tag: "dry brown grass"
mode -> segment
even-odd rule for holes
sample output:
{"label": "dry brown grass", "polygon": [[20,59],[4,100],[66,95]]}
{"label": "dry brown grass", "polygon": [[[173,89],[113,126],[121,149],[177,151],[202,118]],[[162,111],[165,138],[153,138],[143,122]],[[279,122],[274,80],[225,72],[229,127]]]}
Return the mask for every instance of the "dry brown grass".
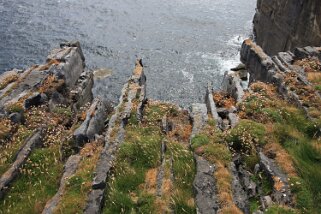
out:
{"label": "dry brown grass", "polygon": [[[169,178],[164,178],[163,181],[161,189],[162,193],[162,195],[161,197],[157,197],[155,201],[154,202],[154,207],[156,207],[158,209],[159,213],[171,213],[170,202],[172,194],[173,186],[172,182]],[[153,194],[155,195],[156,191],[156,174],[155,177],[155,187],[151,192],[149,187],[149,191],[147,190],[148,193]],[[152,174],[152,181],[154,181],[153,171]],[[147,171],[150,172],[151,170]],[[145,182],[146,184],[146,179]],[[166,175],[164,176],[166,177]]]}
{"label": "dry brown grass", "polygon": [[85,120],[87,115],[86,111],[82,111],[80,115],[80,118],[78,118],[82,121],[84,121]]}
{"label": "dry brown grass", "polygon": [[86,157],[90,157],[96,154],[94,153],[97,152],[99,146],[100,146],[102,145],[98,142],[92,142],[94,143],[89,143],[85,144],[85,146],[81,149],[80,154],[81,156]]}
{"label": "dry brown grass", "polygon": [[307,72],[307,77],[308,81],[312,82],[313,83],[320,83],[321,81],[321,72],[309,72],[308,74]]}
{"label": "dry brown grass", "polygon": [[218,214],[241,214],[243,213],[237,206],[233,204],[234,205],[227,206],[218,211]]}
{"label": "dry brown grass", "polygon": [[275,176],[273,176],[273,179],[274,183],[273,188],[278,191],[280,191],[284,188],[285,184],[281,180],[279,177]]}
{"label": "dry brown grass", "polygon": [[95,141],[90,143],[85,144],[83,148],[81,149],[80,154],[81,156],[86,157],[94,157],[94,160],[98,160],[99,156],[100,153],[98,152],[102,150],[102,142]]}
{"label": "dry brown grass", "polygon": [[141,74],[143,71],[143,67],[140,60],[136,60],[135,67],[134,72],[133,70],[133,75],[136,76],[141,75]]}
{"label": "dry brown grass", "polygon": [[231,107],[236,105],[236,101],[232,97],[225,93],[221,92],[215,92],[214,94],[213,92],[213,97],[214,101],[217,106],[218,107],[231,108]]}
{"label": "dry brown grass", "polygon": [[224,214],[228,213],[235,214],[239,214],[243,212],[234,204],[233,199],[231,183],[231,178],[232,180],[228,167],[223,164],[219,161],[217,161],[216,164],[217,169],[214,173],[214,175],[217,181],[217,188],[219,201],[221,209],[217,212]]}
{"label": "dry brown grass", "polygon": [[188,206],[193,207],[195,206],[195,202],[194,198],[191,198],[187,200],[187,202]]}
{"label": "dry brown grass", "polygon": [[293,161],[291,157],[287,152],[280,144],[276,143],[267,143],[264,148],[264,152],[265,154],[272,153],[276,155],[275,159],[278,164],[284,171],[286,173],[290,176],[292,177],[297,176],[297,174]]}
{"label": "dry brown grass", "polygon": [[148,193],[153,194],[157,193],[156,192],[157,178],[157,174],[158,170],[155,168],[153,169],[148,170],[145,176],[145,189]]}
{"label": "dry brown grass", "polygon": [[269,97],[274,97],[276,94],[276,87],[274,85],[270,84],[268,84],[261,82],[257,81],[259,82],[255,82],[251,84],[250,89],[251,89],[255,92],[260,92],[258,93],[263,94]]}
{"label": "dry brown grass", "polygon": [[315,149],[321,153],[321,136],[319,139],[312,141],[312,144]]}
{"label": "dry brown grass", "polygon": [[154,207],[157,208],[159,214],[160,213],[169,213],[171,212],[169,207],[167,203],[167,201],[165,201],[161,198],[158,197],[158,199],[157,197],[154,203],[155,204]]}
{"label": "dry brown grass", "polygon": [[321,100],[319,96],[316,95],[316,91],[312,85],[307,85],[302,82],[303,81],[298,81],[298,74],[294,72],[288,72],[290,73],[286,73],[284,81],[285,81],[287,87],[288,87],[297,94],[299,98],[303,104],[309,107],[313,107],[320,108],[321,104]]}
{"label": "dry brown grass", "polygon": [[168,178],[163,181],[162,190],[163,194],[168,195],[172,194],[171,193],[171,191],[173,186],[172,181]]}
{"label": "dry brown grass", "polygon": [[6,92],[1,98],[0,96],[0,99],[9,95],[10,95],[13,90],[17,89],[20,83],[23,82],[23,81],[32,71],[38,67],[39,66],[32,66],[32,67],[22,73],[19,77]]}
{"label": "dry brown grass", "polygon": [[43,65],[41,65],[34,70],[39,71],[44,71],[49,69],[52,65],[56,65],[61,64],[59,63],[61,62],[56,59],[51,59],[47,64]]}
{"label": "dry brown grass", "polygon": [[172,132],[170,134],[171,137],[175,137],[173,136],[179,137],[181,141],[186,142],[189,140],[192,129],[192,126],[188,124],[189,125],[180,125],[176,126]]}
{"label": "dry brown grass", "polygon": [[43,83],[39,88],[39,92],[42,93],[53,93],[55,91],[60,89],[65,83],[66,82],[62,79],[59,79],[59,80],[53,75],[49,75],[43,82]]}
{"label": "dry brown grass", "polygon": [[0,142],[4,140],[5,138],[9,136],[12,130],[13,126],[10,120],[6,119],[0,119]]}
{"label": "dry brown grass", "polygon": [[17,80],[19,77],[18,75],[14,74],[12,75],[10,75],[5,78],[1,83],[0,81],[0,90],[4,89],[8,85],[13,82]]}
{"label": "dry brown grass", "polygon": [[304,59],[295,61],[294,64],[295,65],[296,65],[300,66],[304,68],[305,72],[316,72],[321,71],[321,65],[320,61],[316,58],[306,58]]}
{"label": "dry brown grass", "polygon": [[[162,193],[161,199],[163,203],[160,204],[162,205],[159,210],[160,212],[161,213],[170,213],[171,211],[171,207],[170,209],[171,203],[171,198],[173,191],[173,184],[171,178],[171,173],[169,163],[166,163],[165,166],[164,171],[165,169],[164,179],[163,177],[162,185],[161,189]],[[156,206],[158,200],[156,200]]]}
{"label": "dry brown grass", "polygon": [[219,194],[219,198],[221,207],[225,207],[229,205],[233,200],[232,195],[228,192],[224,191],[220,191]]}

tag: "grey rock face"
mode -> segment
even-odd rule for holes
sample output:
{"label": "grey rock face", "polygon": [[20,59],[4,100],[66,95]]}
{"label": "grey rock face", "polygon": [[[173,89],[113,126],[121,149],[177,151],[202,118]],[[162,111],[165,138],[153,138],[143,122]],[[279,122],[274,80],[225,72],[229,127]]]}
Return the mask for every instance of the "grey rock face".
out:
{"label": "grey rock face", "polygon": [[96,166],[95,175],[92,186],[93,189],[104,189],[106,185],[106,180],[109,172],[112,166],[113,162],[113,156],[111,152],[113,152],[115,151],[113,147],[111,145],[110,148],[108,151],[108,153],[104,152],[102,152],[99,160]]}
{"label": "grey rock face", "polygon": [[76,145],[81,147],[85,142],[89,140],[93,140],[96,134],[100,134],[103,130],[105,126],[104,122],[107,116],[107,113],[106,106],[100,98],[96,98],[91,106],[87,112],[86,118],[85,120],[78,129],[76,129],[73,135],[76,142]]}
{"label": "grey rock face", "polygon": [[173,130],[173,124],[170,120],[169,122],[168,119],[166,115],[164,115],[164,117],[162,119],[162,125],[161,129],[162,127],[162,132],[166,134],[167,134],[171,131]]}
{"label": "grey rock face", "polygon": [[234,203],[245,213],[250,213],[248,197],[247,193],[244,190],[240,179],[238,173],[237,169],[234,163],[232,162],[230,166],[232,177],[232,183],[233,199]]}
{"label": "grey rock face", "polygon": [[59,93],[55,91],[52,95],[50,100],[49,101],[49,107],[50,111],[53,111],[57,106],[62,105],[67,105],[68,103],[67,99],[62,95]]}
{"label": "grey rock face", "polygon": [[262,48],[258,46],[250,40],[245,40],[242,45],[241,52],[241,60],[246,66],[250,74],[250,82],[261,81],[265,82],[274,83],[273,78],[273,77],[276,72],[275,64],[274,63],[270,57],[264,52]]}
{"label": "grey rock face", "polygon": [[254,33],[256,38],[256,42],[264,49],[264,51],[270,55],[274,55],[281,51],[292,50],[297,47],[301,47],[309,45],[318,46],[321,44],[321,2],[318,0],[259,0],[257,3],[257,8],[253,23],[254,23]]}
{"label": "grey rock face", "polygon": [[24,116],[23,112],[13,112],[15,113],[11,113],[9,116],[9,119],[14,123],[18,124],[20,123],[24,123]]}
{"label": "grey rock face", "polygon": [[24,102],[24,108],[27,109],[28,109],[33,106],[38,106],[44,104],[48,99],[48,97],[44,94],[37,92],[34,93],[34,94],[27,98]]}
{"label": "grey rock face", "polygon": [[[242,62],[246,65],[250,74],[250,83],[257,81],[261,81],[267,83],[272,83],[276,86],[279,93],[281,95],[290,102],[294,104],[299,108],[305,111],[307,118],[313,119],[309,113],[308,108],[304,103],[302,98],[285,83],[284,79],[286,78],[285,73],[289,71],[292,71],[296,73],[297,78],[293,79],[299,85],[304,85],[309,86],[310,84],[307,80],[301,66],[297,66],[292,64],[294,59],[303,59],[300,57],[321,57],[321,48],[315,47],[310,47],[300,48],[296,49],[295,53],[287,52],[282,52],[272,58],[267,55],[260,47],[250,40],[245,40],[242,45],[241,54],[241,58]],[[315,95],[320,97],[320,93],[316,92],[315,91]]]}
{"label": "grey rock face", "polygon": [[80,42],[78,41],[68,41],[70,42],[61,43],[60,46],[61,48],[68,47],[76,47],[78,52],[81,57],[82,61],[85,61],[85,58],[83,52],[81,48]]}
{"label": "grey rock face", "polygon": [[282,172],[275,162],[267,157],[261,152],[259,154],[260,161],[260,165],[263,170],[270,179],[274,184],[277,183],[278,189],[274,188],[273,189],[272,198],[276,203],[284,205],[291,205],[292,201],[292,196],[288,182],[288,178],[286,174]]}
{"label": "grey rock face", "polygon": [[240,178],[244,188],[245,188],[247,194],[249,199],[250,198],[253,197],[257,195],[257,187],[256,183],[251,180],[251,176],[252,174],[245,170],[243,167],[239,166],[238,172],[239,174],[239,178]]}
{"label": "grey rock face", "polygon": [[143,118],[143,113],[144,107],[147,102],[146,93],[146,77],[145,79],[145,83],[142,85],[141,86],[139,101],[139,103],[137,107],[137,118],[140,122]]}
{"label": "grey rock face", "polygon": [[300,48],[296,48],[293,53],[294,53],[295,57],[299,59],[301,59],[311,57],[317,57],[320,61],[321,59],[321,51],[320,47],[311,47],[307,46],[309,47]]}
{"label": "grey rock face", "polygon": [[50,70],[49,68],[50,73],[52,73],[60,79],[63,78],[65,81],[67,87],[71,87],[74,86],[79,77],[84,70],[85,65],[84,63],[84,59],[80,46],[79,47],[71,46],[62,46],[62,48],[52,50],[47,58],[47,61],[54,60],[58,60],[60,63],[56,65],[51,66]]}
{"label": "grey rock face", "polygon": [[[48,57],[46,64],[32,67],[22,72],[17,70],[10,71],[0,76],[0,82],[5,80],[6,77],[11,76],[16,76],[13,80],[13,82],[4,83],[4,88],[0,90],[0,108],[6,109],[9,106],[23,100],[25,109],[35,106],[40,105],[51,99],[51,96],[56,90],[60,92],[72,89],[75,85],[84,69],[84,58],[78,41],[67,45],[63,45],[62,48],[52,50]],[[91,93],[92,81],[81,88],[82,92],[81,97],[88,101],[87,97],[91,98]]]}
{"label": "grey rock face", "polygon": [[[39,94],[38,92],[33,92],[36,88],[40,86],[42,82],[48,75],[45,71],[32,70],[34,68],[30,68],[19,75],[19,82],[14,82],[9,85],[4,89],[5,93],[2,94],[6,96],[4,96],[0,98],[0,106],[7,106],[14,103],[19,101],[19,99],[26,97],[32,98],[33,94],[35,96]],[[39,100],[42,98],[39,96],[34,98]]]}
{"label": "grey rock face", "polygon": [[261,198],[261,203],[263,207],[263,211],[264,210],[268,208],[272,205],[273,205],[273,202],[270,196],[264,196],[262,197]]}
{"label": "grey rock face", "polygon": [[221,126],[222,121],[221,117],[219,117],[217,108],[216,107],[213,97],[213,93],[212,86],[209,82],[208,84],[205,97],[205,101],[207,108],[210,112],[213,118],[216,122],[218,126]]}
{"label": "grey rock face", "polygon": [[97,214],[101,213],[101,212],[103,205],[101,202],[104,200],[104,195],[105,189],[95,189],[91,191],[88,197],[87,204],[84,211],[85,214]]}
{"label": "grey rock face", "polygon": [[196,197],[196,201],[197,209],[198,213],[205,214],[216,214],[219,208],[218,202],[218,199],[216,195],[216,191],[214,175],[215,167],[213,164],[211,164],[203,158],[199,156],[195,155],[196,165],[197,172],[194,180],[193,185],[195,191]]}
{"label": "grey rock face", "polygon": [[224,79],[223,86],[224,84],[224,90],[229,94],[235,99],[237,103],[242,101],[244,95],[244,91],[242,86],[241,84],[241,80],[238,74],[239,73],[234,72],[232,73],[226,73]]}
{"label": "grey rock face", "polygon": [[83,106],[87,103],[92,101],[93,97],[92,90],[93,84],[94,86],[93,72],[88,70],[85,70],[80,76],[75,86],[71,91],[71,98],[74,104],[74,108],[77,109],[78,109]]}
{"label": "grey rock face", "polygon": [[235,113],[228,113],[228,118],[231,128],[233,128],[238,124],[239,120],[239,119]]}
{"label": "grey rock face", "polygon": [[[218,200],[216,193],[215,179],[214,177],[215,165],[211,164],[206,160],[204,158],[194,154],[194,158],[196,163],[196,175],[194,179],[193,186],[195,193],[195,200],[197,209],[197,213],[206,214],[216,213],[219,209]],[[193,126],[191,139],[200,132],[207,122],[208,118],[207,113],[207,109],[205,104],[199,104],[197,103],[192,105],[191,117],[193,122]]]}
{"label": "grey rock face", "polygon": [[203,127],[207,122],[208,120],[207,109],[205,104],[202,104],[196,103],[192,105],[191,117],[193,121],[192,137],[193,137],[198,133],[200,132]]}
{"label": "grey rock face", "polygon": [[90,119],[89,117],[86,117],[85,121],[81,124],[79,128],[76,129],[73,135],[75,142],[75,146],[81,148],[85,143],[85,142],[89,141],[89,140],[86,133]]}
{"label": "grey rock face", "polygon": [[[89,122],[86,134],[89,139],[94,139],[95,135],[95,134],[99,134],[103,131],[104,127],[104,123],[107,116],[106,111],[106,107],[102,100],[97,100],[96,108],[95,109],[90,121]],[[96,103],[95,101],[94,103]]]}

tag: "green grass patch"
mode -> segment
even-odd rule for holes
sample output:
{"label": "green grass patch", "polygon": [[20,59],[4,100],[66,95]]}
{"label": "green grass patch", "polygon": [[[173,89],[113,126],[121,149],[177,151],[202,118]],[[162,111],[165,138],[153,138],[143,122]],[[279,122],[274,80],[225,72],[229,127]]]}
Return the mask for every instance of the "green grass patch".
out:
{"label": "green grass patch", "polygon": [[[69,178],[66,182],[66,187],[64,193],[60,202],[57,206],[56,213],[82,213],[83,209],[84,209],[88,193],[90,191],[93,178],[93,172],[96,166],[102,147],[94,142],[90,144],[86,144],[84,148],[80,153],[83,157],[74,175]],[[94,155],[86,155],[85,152],[86,150],[90,154]]]}
{"label": "green grass patch", "polygon": [[20,113],[18,112],[23,112],[24,110],[24,109],[21,103],[15,103],[13,104],[12,104],[6,107],[6,111],[10,112],[11,113],[16,112]]}
{"label": "green grass patch", "polygon": [[267,115],[270,119],[272,119],[273,122],[281,122],[283,121],[282,112],[279,108],[273,108],[269,107],[271,108],[263,108],[262,110],[263,114]]}
{"label": "green grass patch", "polygon": [[246,169],[252,172],[254,172],[255,165],[258,164],[260,160],[259,159],[258,155],[255,153],[252,154],[244,157],[244,161]]}
{"label": "green grass patch", "polygon": [[320,152],[307,142],[300,142],[300,144],[293,146],[287,149],[291,152],[290,153],[294,158],[299,174],[302,180],[297,182],[303,185],[294,186],[293,190],[297,193],[298,202],[297,207],[303,210],[307,209],[311,211],[311,213],[315,213],[319,210],[321,210],[321,165],[321,156]]}
{"label": "green grass patch", "polygon": [[251,180],[260,185],[260,187],[262,191],[262,195],[270,195],[272,193],[273,189],[273,185],[272,181],[268,179],[268,177],[262,172],[258,172],[260,173],[252,176],[251,175]]}
{"label": "green grass patch", "polygon": [[103,213],[152,213],[155,208],[154,206],[155,196],[147,193],[141,185],[143,185],[145,181],[145,175],[147,171],[160,165],[160,151],[162,138],[159,126],[140,127],[135,123],[130,122],[126,129],[126,133],[125,142],[120,146],[115,163],[116,163],[114,170],[114,177],[108,181],[108,188]]}
{"label": "green grass patch", "polygon": [[[243,118],[249,118],[257,122],[263,123],[248,122],[241,124],[231,131],[227,139],[230,144],[235,150],[244,151],[244,146],[246,149],[249,144],[245,143],[249,141],[258,141],[260,146],[266,141],[274,143],[280,143],[287,151],[292,158],[299,177],[290,179],[291,188],[295,198],[296,206],[302,213],[318,213],[321,208],[321,153],[311,142],[317,141],[317,139],[320,135],[321,120],[316,119],[312,121],[308,119],[305,112],[281,99],[276,93],[261,93],[263,87],[261,83],[257,89],[252,90],[258,92],[248,96],[245,100],[239,107],[243,112]],[[264,194],[268,194],[271,190],[271,185],[269,181],[255,176],[253,179],[261,183]],[[307,103],[310,117],[319,118],[320,112],[319,108],[313,103]],[[293,213],[293,210],[285,210],[281,207],[272,207],[265,213]],[[253,167],[257,161],[255,157],[248,156],[244,158],[246,165]],[[263,127],[265,126],[267,131],[265,133]],[[250,133],[250,137],[243,133]],[[295,87],[293,90],[297,90]]]}
{"label": "green grass patch", "polygon": [[53,109],[53,113],[55,113],[61,116],[69,118],[72,116],[72,112],[70,107],[58,106]]}
{"label": "green grass patch", "polygon": [[208,120],[208,125],[211,127],[215,127],[216,125],[216,121],[214,119],[210,118]]}
{"label": "green grass patch", "polygon": [[16,133],[12,136],[12,140],[0,145],[0,175],[2,175],[10,166],[15,160],[16,155],[20,149],[23,145],[25,141],[32,133],[32,131],[28,129],[24,126],[23,125],[19,125],[19,127]]}
{"label": "green grass patch", "polygon": [[264,124],[253,122],[255,121],[247,120],[241,120],[239,124],[233,129],[231,131],[226,137],[226,139],[229,145],[236,151],[251,154],[253,149],[253,144],[265,145],[266,141],[265,137],[266,133]]}
{"label": "green grass patch", "polygon": [[120,148],[118,155],[119,160],[125,161],[134,166],[147,168],[151,168],[157,166],[160,160],[160,152],[159,154],[160,148],[161,137],[159,134],[153,135],[153,132],[148,132],[151,134],[147,134],[144,130],[139,130],[142,132],[136,131],[139,133],[133,132],[131,136],[138,134],[137,138],[132,141],[133,142],[129,142],[126,139],[125,142]]}
{"label": "green grass patch", "polygon": [[[160,103],[147,105],[145,109],[145,115],[141,125],[138,123],[135,112],[133,112],[126,127],[126,135],[124,143],[119,148],[115,163],[113,176],[108,182],[108,186],[103,213],[158,213],[158,210],[163,210],[169,208],[173,210],[177,213],[184,213],[184,210],[190,213],[195,213],[195,207],[193,197],[192,185],[195,172],[195,165],[192,152],[185,146],[179,143],[166,140],[167,147],[165,155],[166,162],[164,168],[164,179],[169,179],[172,172],[174,177],[173,189],[172,193],[167,193],[160,198],[155,195],[156,187],[149,186],[151,183],[156,182],[156,174],[161,164],[161,145],[166,136],[161,132],[160,123],[164,115],[175,117],[180,113],[175,106]],[[171,157],[173,161],[172,171],[171,170]]]}
{"label": "green grass patch", "polygon": [[293,214],[297,213],[295,211],[288,208],[277,206],[275,205],[270,207],[263,213],[268,214]]}
{"label": "green grass patch", "polygon": [[205,146],[204,147],[204,154],[203,156],[209,161],[213,163],[217,163],[215,162],[220,161],[225,165],[228,165],[232,160],[232,156],[229,150],[226,145],[217,143],[212,143]]}
{"label": "green grass patch", "polygon": [[203,134],[199,134],[197,135],[192,138],[191,145],[192,149],[195,150],[195,149],[204,145],[207,145],[210,141],[209,137],[207,135]]}
{"label": "green grass patch", "polygon": [[58,188],[58,184],[63,168],[63,164],[59,160],[59,145],[51,145],[50,147],[46,148],[37,149],[31,154],[26,163],[22,168],[19,176],[12,184],[5,197],[0,203],[0,213],[41,213],[45,204],[56,192]]}
{"label": "green grass patch", "polygon": [[184,146],[176,142],[171,142],[167,144],[167,148],[168,152],[173,159],[173,164],[174,186],[174,193],[172,196],[172,204],[171,209],[176,213],[196,213],[196,210],[194,202],[194,196],[192,187],[195,175],[195,164],[192,151],[190,151]]}
{"label": "green grass patch", "polygon": [[250,207],[250,213],[253,213],[259,209],[260,205],[260,200],[257,198],[251,198],[249,199]]}
{"label": "green grass patch", "polygon": [[273,184],[268,178],[266,175],[262,175],[260,181],[261,179],[261,184],[263,195],[268,195],[272,193],[273,189]]}
{"label": "green grass patch", "polygon": [[169,113],[170,109],[172,109],[173,108],[165,104],[160,104],[158,105],[152,105],[145,109],[145,114],[148,121],[156,125],[156,123],[157,123],[162,120],[162,117],[168,113]]}
{"label": "green grass patch", "polygon": [[291,192],[295,194],[296,196],[296,208],[297,208],[303,211],[306,210],[313,210],[314,208],[313,200],[313,196],[311,192],[303,179],[298,177],[292,177],[291,179],[290,177],[289,183],[291,188]]}
{"label": "green grass patch", "polygon": [[131,112],[130,118],[128,119],[128,123],[131,125],[138,125],[139,122],[137,116],[136,112]]}

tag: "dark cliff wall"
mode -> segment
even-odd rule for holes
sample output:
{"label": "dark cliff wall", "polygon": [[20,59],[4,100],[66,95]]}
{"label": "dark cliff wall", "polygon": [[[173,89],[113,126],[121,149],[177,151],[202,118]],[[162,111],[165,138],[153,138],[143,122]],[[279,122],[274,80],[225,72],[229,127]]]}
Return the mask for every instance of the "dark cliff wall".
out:
{"label": "dark cliff wall", "polygon": [[262,47],[267,54],[273,55],[281,51],[293,50],[295,47],[312,46],[321,46],[321,0],[257,0],[257,11],[254,18],[254,31],[256,38],[256,43]]}

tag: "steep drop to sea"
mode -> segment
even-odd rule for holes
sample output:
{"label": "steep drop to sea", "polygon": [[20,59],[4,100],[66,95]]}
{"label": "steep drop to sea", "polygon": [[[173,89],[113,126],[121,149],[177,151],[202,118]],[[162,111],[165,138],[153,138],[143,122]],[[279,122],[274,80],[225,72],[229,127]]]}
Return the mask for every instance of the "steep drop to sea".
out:
{"label": "steep drop to sea", "polygon": [[148,94],[150,98],[170,101],[187,106],[192,102],[203,101],[204,93],[204,87],[208,81],[212,81],[216,88],[220,87],[224,72],[239,63],[239,48],[244,38],[250,35],[252,31],[252,20],[255,10],[256,0],[165,0],[161,1],[153,0],[134,0],[108,1],[94,0],[90,1],[82,0],[56,0],[52,1],[32,0],[0,1],[0,73],[13,68],[24,68],[36,63],[42,63],[41,59],[58,43],[69,40],[79,40],[85,53],[87,66],[92,69],[101,68],[106,68],[113,74],[108,78],[98,81],[94,88],[94,94],[116,102],[121,88],[126,81],[132,69],[133,62],[137,56],[143,58],[146,73],[148,80]]}

